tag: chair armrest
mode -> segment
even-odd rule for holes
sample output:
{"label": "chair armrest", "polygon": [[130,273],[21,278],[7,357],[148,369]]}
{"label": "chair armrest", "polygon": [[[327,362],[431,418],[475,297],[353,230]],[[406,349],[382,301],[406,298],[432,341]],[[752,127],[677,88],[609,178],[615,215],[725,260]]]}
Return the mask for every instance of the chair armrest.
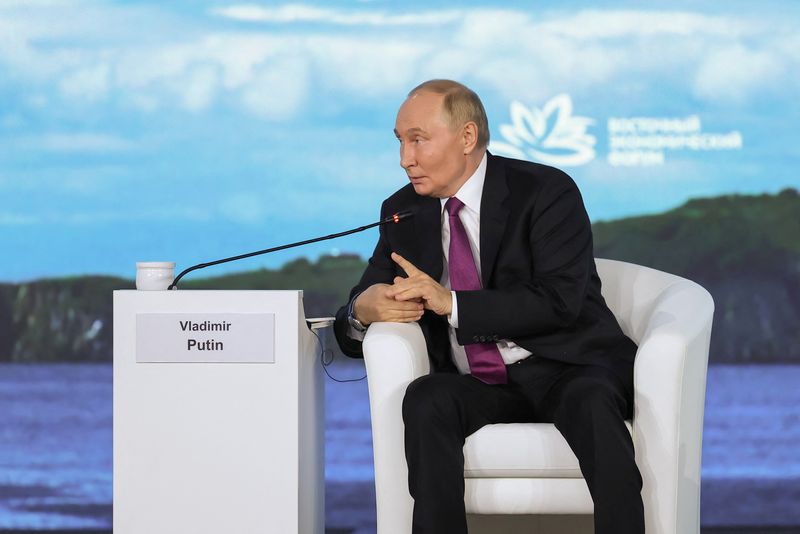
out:
{"label": "chair armrest", "polygon": [[379,323],[369,325],[362,345],[367,373],[372,427],[377,513],[377,531],[381,534],[406,534],[411,531],[413,506],[413,500],[408,491],[408,472],[405,456],[402,405],[407,386],[415,379],[430,373],[430,365],[425,340],[419,325],[415,323]]}
{"label": "chair armrest", "polygon": [[402,388],[401,400],[407,386],[413,380],[430,372],[430,366],[425,339],[418,324],[414,323],[377,322],[370,325],[363,341],[364,362],[367,368],[371,407],[376,399],[386,397],[392,394],[391,390]]}
{"label": "chair armrest", "polygon": [[704,288],[690,281],[682,279],[667,287],[658,297],[647,322],[647,328],[640,342],[634,366],[635,413],[633,423],[633,433],[637,463],[643,478],[643,496],[648,534],[685,533],[699,533],[699,504],[702,431],[709,346],[714,306],[712,297]]}

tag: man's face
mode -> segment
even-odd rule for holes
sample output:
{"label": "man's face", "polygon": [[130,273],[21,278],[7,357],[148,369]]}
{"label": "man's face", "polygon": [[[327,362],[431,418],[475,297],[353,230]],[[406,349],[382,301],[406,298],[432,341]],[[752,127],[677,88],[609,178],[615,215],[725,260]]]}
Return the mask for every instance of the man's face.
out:
{"label": "man's face", "polygon": [[454,195],[463,182],[467,164],[467,160],[464,151],[464,139],[460,131],[452,131],[444,119],[442,111],[443,95],[427,92],[412,94],[399,109],[395,126],[395,134],[400,142],[400,164],[405,170],[417,194],[424,196],[444,198]]}

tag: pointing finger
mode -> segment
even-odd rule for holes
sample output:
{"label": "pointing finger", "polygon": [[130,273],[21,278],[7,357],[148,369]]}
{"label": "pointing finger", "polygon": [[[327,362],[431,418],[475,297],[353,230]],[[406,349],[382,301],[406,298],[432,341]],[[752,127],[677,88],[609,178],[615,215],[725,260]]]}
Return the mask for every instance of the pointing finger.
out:
{"label": "pointing finger", "polygon": [[408,276],[412,276],[421,272],[418,269],[410,262],[398,254],[393,252],[391,255],[392,259],[406,272]]}

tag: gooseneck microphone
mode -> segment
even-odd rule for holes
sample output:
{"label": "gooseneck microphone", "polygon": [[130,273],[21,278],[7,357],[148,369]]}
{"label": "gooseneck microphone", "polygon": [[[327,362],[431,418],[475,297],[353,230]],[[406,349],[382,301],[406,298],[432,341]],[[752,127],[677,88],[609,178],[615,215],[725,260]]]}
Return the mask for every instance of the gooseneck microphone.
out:
{"label": "gooseneck microphone", "polygon": [[333,239],[360,232],[376,226],[392,223],[398,223],[406,219],[413,217],[415,213],[413,210],[406,210],[394,214],[380,221],[364,226],[338,233],[280,246],[253,252],[195,265],[186,269],[179,274],[168,287],[168,290],[177,289],[177,285],[181,278],[190,272],[211,266],[264,254],[291,248],[309,244],[325,240]]}

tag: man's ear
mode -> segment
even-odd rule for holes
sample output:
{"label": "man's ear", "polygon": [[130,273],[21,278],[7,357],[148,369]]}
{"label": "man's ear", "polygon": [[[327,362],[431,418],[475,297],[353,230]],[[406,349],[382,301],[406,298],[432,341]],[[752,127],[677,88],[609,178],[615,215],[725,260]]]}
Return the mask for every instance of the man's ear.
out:
{"label": "man's ear", "polygon": [[464,150],[464,155],[468,155],[474,151],[477,145],[478,135],[478,130],[475,122],[470,121],[463,126],[462,133],[462,138]]}

